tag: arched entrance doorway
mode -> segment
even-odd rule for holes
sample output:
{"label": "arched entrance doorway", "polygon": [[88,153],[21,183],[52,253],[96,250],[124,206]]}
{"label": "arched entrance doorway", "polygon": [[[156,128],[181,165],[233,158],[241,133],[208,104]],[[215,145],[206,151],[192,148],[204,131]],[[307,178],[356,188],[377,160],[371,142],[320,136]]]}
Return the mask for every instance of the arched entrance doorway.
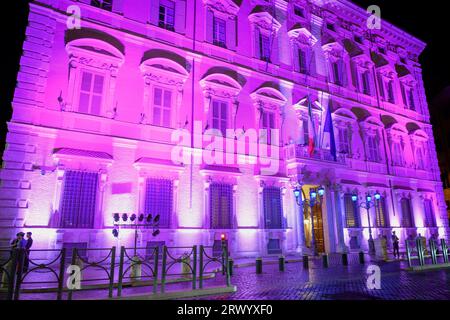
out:
{"label": "arched entrance doorway", "polygon": [[[305,243],[306,247],[311,249],[312,237],[312,220],[314,223],[314,235],[315,239],[316,249],[318,253],[325,253],[325,243],[323,223],[322,210],[322,204],[318,202],[312,208],[308,205],[303,205],[303,215],[305,239]],[[311,189],[316,189],[320,186],[308,185],[302,186],[302,194],[303,200],[309,199],[309,194]],[[311,210],[313,215],[313,219],[311,219]]]}

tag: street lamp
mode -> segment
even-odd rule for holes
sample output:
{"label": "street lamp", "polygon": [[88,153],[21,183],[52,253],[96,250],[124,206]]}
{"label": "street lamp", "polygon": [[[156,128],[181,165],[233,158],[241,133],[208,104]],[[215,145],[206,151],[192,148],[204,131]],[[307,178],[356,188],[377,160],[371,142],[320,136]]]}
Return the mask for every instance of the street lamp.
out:
{"label": "street lamp", "polygon": [[123,213],[121,217],[119,213],[115,213],[113,216],[113,222],[114,228],[112,232],[114,237],[119,237],[119,231],[120,227],[131,227],[135,229],[134,238],[134,254],[136,257],[137,249],[138,227],[152,227],[153,229],[152,236],[155,237],[160,234],[159,226],[160,214],[154,217],[150,214],[145,218],[144,214],[140,214],[140,215]]}
{"label": "street lamp", "polygon": [[317,255],[317,250],[315,241],[314,218],[313,208],[318,204],[322,204],[323,197],[325,193],[325,190],[322,186],[316,189],[310,188],[310,198],[302,200],[301,198],[302,190],[298,187],[294,189],[294,194],[297,204],[302,207],[306,205],[310,208],[311,226],[311,245],[314,257]]}
{"label": "street lamp", "polygon": [[[374,253],[375,255],[375,248],[374,241],[372,235],[371,223],[370,216],[370,210],[372,207],[376,207],[379,203],[381,196],[377,191],[374,196],[375,200],[375,202],[372,197],[373,196],[368,193],[366,195],[365,201],[362,202],[358,204],[359,207],[364,208],[367,210],[368,220],[369,234],[369,238],[368,242],[369,246],[369,254],[373,255]],[[358,197],[355,193],[353,196],[352,194],[352,201],[357,204]]]}

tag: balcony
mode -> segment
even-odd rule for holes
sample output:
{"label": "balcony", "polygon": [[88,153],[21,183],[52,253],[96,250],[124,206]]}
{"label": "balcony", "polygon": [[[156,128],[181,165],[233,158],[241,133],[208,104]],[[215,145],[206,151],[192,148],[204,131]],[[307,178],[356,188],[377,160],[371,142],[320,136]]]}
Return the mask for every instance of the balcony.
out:
{"label": "balcony", "polygon": [[286,149],[286,160],[299,159],[304,159],[325,162],[333,163],[337,163],[341,165],[345,165],[346,163],[345,155],[341,154],[337,154],[337,161],[334,161],[333,157],[330,150],[322,149],[315,149],[312,155],[308,152],[308,145],[289,145]]}

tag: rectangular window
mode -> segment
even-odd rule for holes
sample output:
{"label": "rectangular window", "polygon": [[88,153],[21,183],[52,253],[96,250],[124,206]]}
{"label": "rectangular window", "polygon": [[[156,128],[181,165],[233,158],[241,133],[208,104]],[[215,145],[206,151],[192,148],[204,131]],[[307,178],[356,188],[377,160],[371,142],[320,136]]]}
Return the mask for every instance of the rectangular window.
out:
{"label": "rectangular window", "polygon": [[214,16],[213,27],[213,38],[214,44],[225,48],[226,46],[226,22],[222,19],[218,18]]}
{"label": "rectangular window", "polygon": [[172,31],[174,31],[175,21],[175,4],[173,1],[167,0],[160,0],[159,9],[159,14],[158,23],[159,27]]}
{"label": "rectangular window", "polygon": [[172,91],[165,89],[160,88],[155,86],[154,91],[153,101],[152,124],[156,126],[171,127]]}
{"label": "rectangular window", "polygon": [[308,70],[307,61],[307,56],[305,51],[301,49],[298,49],[298,56],[299,62],[298,60],[299,66],[299,72],[303,74],[306,74]]}
{"label": "rectangular window", "polygon": [[295,15],[296,15],[303,18],[305,17],[304,10],[304,9],[298,6],[294,5],[294,11]]}
{"label": "rectangular window", "polygon": [[338,138],[339,147],[338,149],[339,153],[345,154],[349,154],[350,152],[349,137],[349,133],[348,128],[339,128],[338,130],[339,140]]}
{"label": "rectangular window", "polygon": [[168,179],[149,178],[146,180],[145,203],[144,207],[145,215],[151,214],[154,217],[160,215],[159,228],[170,228],[170,219],[172,214],[173,206],[173,182]]}
{"label": "rectangular window", "polygon": [[414,91],[415,90],[411,89],[409,91],[409,97],[408,95],[409,101],[409,106],[410,110],[416,111],[415,110],[415,104],[414,95]]}
{"label": "rectangular window", "polygon": [[264,227],[267,229],[283,229],[283,210],[281,202],[281,189],[276,187],[268,187],[263,189],[264,220]]}
{"label": "rectangular window", "polygon": [[112,5],[113,1],[111,0],[91,0],[91,5],[95,7],[101,8],[108,11],[112,11]]}
{"label": "rectangular window", "polygon": [[393,160],[393,164],[397,166],[403,166],[404,163],[403,158],[403,150],[400,142],[393,142],[392,146]]}
{"label": "rectangular window", "polygon": [[434,216],[433,205],[431,200],[429,199],[425,199],[424,202],[425,220],[425,226],[428,227],[436,227],[436,221]]}
{"label": "rectangular window", "polygon": [[389,227],[388,215],[387,214],[385,199],[384,197],[381,197],[379,201],[377,203],[375,207],[376,215],[376,226],[379,228],[385,228]]}
{"label": "rectangular window", "polygon": [[370,89],[370,73],[371,72],[367,71],[362,74],[363,94],[369,95],[371,94]]}
{"label": "rectangular window", "polygon": [[380,95],[383,100],[386,98],[385,95],[385,93],[384,82],[382,77],[379,73],[378,76],[378,84],[380,92]]}
{"label": "rectangular window", "polygon": [[388,83],[388,101],[391,103],[395,104],[394,86],[393,80],[390,80]]}
{"label": "rectangular window", "polygon": [[413,228],[414,226],[414,222],[412,214],[411,204],[410,199],[406,198],[402,198],[401,200],[402,220],[402,227],[407,228]]}
{"label": "rectangular window", "polygon": [[338,85],[342,85],[341,69],[340,62],[334,62],[332,65],[333,70],[334,84]]}
{"label": "rectangular window", "polygon": [[416,164],[418,169],[423,170],[425,169],[425,161],[424,150],[422,147],[418,147],[416,150]]}
{"label": "rectangular window", "polygon": [[226,131],[228,127],[228,106],[227,102],[220,101],[216,100],[213,100],[212,105],[212,129],[215,129],[220,131],[223,137],[226,137]]}
{"label": "rectangular window", "polygon": [[102,75],[87,71],[82,71],[81,76],[81,81],[79,95],[79,102],[78,111],[82,113],[100,116],[101,114],[102,104],[104,87],[104,83],[105,77]]}
{"label": "rectangular window", "polygon": [[232,227],[233,198],[232,191],[232,185],[226,184],[214,183],[210,185],[210,211],[211,229],[231,229]]}
{"label": "rectangular window", "polygon": [[367,142],[368,156],[368,160],[372,162],[379,162],[380,160],[379,153],[379,149],[378,140],[376,136],[368,136]]}
{"label": "rectangular window", "polygon": [[352,194],[345,194],[344,197],[345,215],[347,228],[356,228],[360,227],[359,216],[359,209],[357,203],[352,200]]}
{"label": "rectangular window", "polygon": [[302,120],[303,124],[303,129],[304,145],[308,145],[309,141],[309,123],[308,119],[304,119]]}
{"label": "rectangular window", "polygon": [[402,83],[401,86],[401,91],[402,95],[403,103],[405,107],[408,107],[408,103],[406,93],[406,89],[404,85]]}
{"label": "rectangular window", "polygon": [[261,60],[265,61],[270,62],[270,37],[268,36],[262,35],[260,32],[259,37],[259,44],[260,56]]}
{"label": "rectangular window", "polygon": [[277,129],[275,127],[275,114],[272,112],[267,111],[263,111],[262,120],[262,128],[263,130],[261,134],[261,143],[262,143],[270,145],[272,144],[271,134],[273,129]]}
{"label": "rectangular window", "polygon": [[60,207],[60,213],[61,219],[59,228],[93,228],[96,209],[98,182],[98,174],[93,172],[70,171],[66,171],[64,175],[63,190]]}

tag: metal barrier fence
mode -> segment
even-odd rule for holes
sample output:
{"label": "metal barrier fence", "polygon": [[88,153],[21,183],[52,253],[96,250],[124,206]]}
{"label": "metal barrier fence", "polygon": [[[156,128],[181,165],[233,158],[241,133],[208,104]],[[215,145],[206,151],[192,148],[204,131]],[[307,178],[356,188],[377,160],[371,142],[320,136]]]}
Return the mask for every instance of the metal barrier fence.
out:
{"label": "metal barrier fence", "polygon": [[[157,293],[158,279],[159,247],[130,249],[129,248],[121,247],[119,266],[119,275],[117,293],[118,298],[122,295],[123,284],[124,280],[129,280],[133,283],[147,279],[152,280],[153,293]],[[145,255],[141,255],[136,253],[145,249]],[[129,250],[134,250],[133,256],[130,256]],[[149,250],[152,251],[150,255],[147,254]]]}
{"label": "metal barrier fence", "polygon": [[[425,247],[423,239],[418,238],[414,241],[406,240],[405,243],[407,261],[410,268],[413,267],[413,260],[417,260],[420,266],[425,266],[426,262],[426,258],[430,258],[431,264],[436,265],[439,263],[438,258],[442,256],[442,261],[445,265],[449,263],[449,250],[445,239],[441,239],[439,244],[437,240],[428,240],[428,250],[425,243]],[[439,253],[439,249],[441,250]]]}
{"label": "metal barrier fence", "polygon": [[[115,287],[117,297],[123,296],[123,285],[153,286],[151,293],[156,294],[160,282],[160,292],[164,293],[168,284],[177,282],[191,283],[187,290],[194,290],[198,287],[203,288],[205,279],[207,274],[206,269],[210,264],[217,263],[221,268],[222,273],[226,278],[226,285],[231,287],[228,263],[228,251],[225,245],[220,256],[214,256],[206,252],[214,247],[197,246],[187,247],[171,247],[163,246],[161,251],[160,247],[144,248],[129,248],[121,247],[118,262],[116,258],[116,247],[93,249],[80,249],[74,248],[70,253],[67,248],[48,250],[0,249],[0,299],[9,300],[19,300],[23,294],[35,294],[44,293],[56,294],[56,300],[73,300],[74,293],[89,290],[106,290],[109,298],[113,297]],[[221,270],[209,270],[208,274],[216,274]],[[145,254],[138,254],[144,250]]]}

